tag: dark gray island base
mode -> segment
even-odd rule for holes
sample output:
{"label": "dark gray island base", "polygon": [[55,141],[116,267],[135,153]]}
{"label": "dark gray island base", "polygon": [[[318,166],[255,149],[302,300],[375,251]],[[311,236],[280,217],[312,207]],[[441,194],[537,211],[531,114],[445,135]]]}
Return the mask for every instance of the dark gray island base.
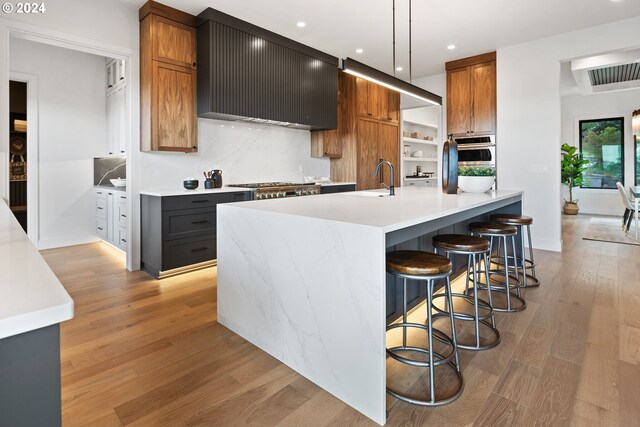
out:
{"label": "dark gray island base", "polygon": [[61,410],[60,349],[59,324],[49,326],[9,337],[0,340],[0,425],[5,426],[17,427],[48,426],[54,427],[62,425]]}

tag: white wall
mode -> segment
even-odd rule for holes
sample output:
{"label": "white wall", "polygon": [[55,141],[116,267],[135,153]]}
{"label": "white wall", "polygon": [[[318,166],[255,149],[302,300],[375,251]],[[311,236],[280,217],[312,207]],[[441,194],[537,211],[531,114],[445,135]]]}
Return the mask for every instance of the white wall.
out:
{"label": "white wall", "polygon": [[39,156],[39,204],[40,236],[39,249],[95,241],[95,197],[93,191],[93,157],[104,151],[106,144],[105,96],[104,88],[105,59],[98,56],[22,40],[12,40],[10,53],[11,71],[36,75],[38,80]]}
{"label": "white wall", "polygon": [[[584,96],[579,95],[565,96],[561,99],[562,122],[561,135],[561,143],[565,142],[574,146],[579,146],[579,140],[580,136],[578,126],[580,120],[616,117],[624,117],[624,182],[625,186],[634,185],[634,145],[632,131],[632,112],[640,107],[640,89],[631,90]],[[579,199],[580,213],[608,215],[620,215],[624,211],[618,190],[585,189],[575,188],[573,192],[574,198]],[[562,186],[562,199],[568,199],[568,190],[566,186]]]}
{"label": "white wall", "polygon": [[561,62],[575,58],[620,49],[636,47],[640,40],[640,16],[630,19],[499,49],[497,55],[497,165],[502,188],[519,189],[525,192],[524,213],[535,218],[532,229],[534,245],[540,249],[561,250],[561,235],[559,149],[561,138],[560,71]]}
{"label": "white wall", "polygon": [[[273,126],[258,126],[241,122],[231,122],[207,119],[198,119],[198,152],[186,154],[182,153],[140,153],[142,173],[141,189],[181,188],[184,177],[194,176],[202,181],[204,177],[202,171],[217,169],[223,170],[223,184],[263,181],[280,181],[285,180],[302,181],[303,175],[320,176],[329,176],[329,159],[316,159],[310,157],[310,132]],[[304,171],[299,170],[300,165]]]}

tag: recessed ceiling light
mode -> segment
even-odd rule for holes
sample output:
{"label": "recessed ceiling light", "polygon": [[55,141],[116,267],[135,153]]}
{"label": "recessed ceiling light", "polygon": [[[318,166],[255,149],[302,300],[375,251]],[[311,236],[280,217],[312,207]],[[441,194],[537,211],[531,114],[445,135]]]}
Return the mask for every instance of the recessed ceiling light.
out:
{"label": "recessed ceiling light", "polygon": [[403,67],[399,66],[397,68],[396,66],[396,71],[402,71],[403,69]]}
{"label": "recessed ceiling light", "polygon": [[363,53],[363,49],[359,48],[354,51],[358,54],[362,54]]}
{"label": "recessed ceiling light", "polygon": [[449,46],[448,44],[447,49],[452,50],[456,48],[456,46],[452,44],[450,45]]}
{"label": "recessed ceiling light", "polygon": [[302,21],[298,21],[300,22],[297,22],[297,26],[301,28],[302,28],[306,26],[306,23]]}

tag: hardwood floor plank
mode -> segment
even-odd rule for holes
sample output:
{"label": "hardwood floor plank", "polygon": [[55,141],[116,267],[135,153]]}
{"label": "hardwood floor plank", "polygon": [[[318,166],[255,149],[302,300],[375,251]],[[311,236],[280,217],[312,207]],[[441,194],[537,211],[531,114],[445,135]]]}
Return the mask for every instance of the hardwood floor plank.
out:
{"label": "hardwood floor plank", "polygon": [[624,325],[620,325],[619,357],[621,361],[640,366],[640,329]]}
{"label": "hardwood floor plank", "polygon": [[638,366],[629,364],[625,362],[620,362],[620,413],[620,418],[621,426],[628,426],[637,425],[640,418],[640,405],[638,395],[638,389],[640,382],[640,369]]}
{"label": "hardwood floor plank", "polygon": [[580,427],[616,427],[621,426],[619,414],[608,411],[602,408],[583,401],[577,398],[574,404],[573,411],[570,423],[571,426]]}
{"label": "hardwood floor plank", "polygon": [[526,408],[525,407],[499,395],[492,393],[486,401],[477,418],[473,424],[474,427],[506,427],[523,425]]}
{"label": "hardwood floor plank", "polygon": [[493,390],[494,393],[512,401],[526,407],[530,406],[533,397],[532,390],[535,390],[540,378],[541,373],[541,369],[526,365],[512,359],[500,377],[500,379]]}

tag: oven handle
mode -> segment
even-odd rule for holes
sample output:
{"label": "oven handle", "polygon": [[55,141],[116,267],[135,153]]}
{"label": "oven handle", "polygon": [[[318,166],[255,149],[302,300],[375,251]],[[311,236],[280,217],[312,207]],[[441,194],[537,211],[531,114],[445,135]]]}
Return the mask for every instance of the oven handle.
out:
{"label": "oven handle", "polygon": [[495,144],[483,144],[480,143],[476,144],[458,144],[458,151],[473,150],[490,149],[495,148]]}

